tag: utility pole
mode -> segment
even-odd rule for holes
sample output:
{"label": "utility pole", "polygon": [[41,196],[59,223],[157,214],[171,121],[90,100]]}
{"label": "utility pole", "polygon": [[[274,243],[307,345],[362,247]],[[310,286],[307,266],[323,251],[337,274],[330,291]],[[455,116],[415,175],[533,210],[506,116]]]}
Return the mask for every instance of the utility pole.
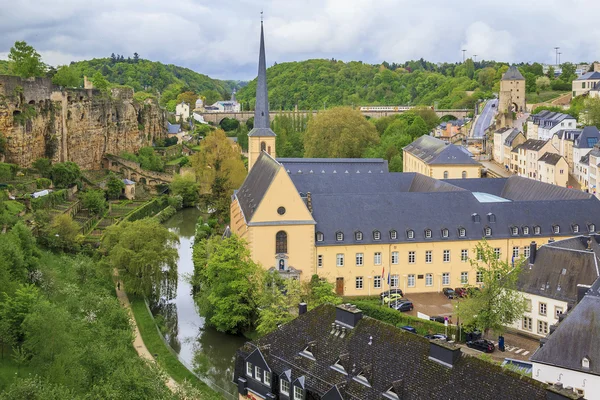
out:
{"label": "utility pole", "polygon": [[463,64],[465,61],[465,56],[466,50],[464,49],[462,50],[463,54]]}
{"label": "utility pole", "polygon": [[560,47],[555,47],[554,50],[555,48],[556,58],[556,66],[558,66],[558,51]]}
{"label": "utility pole", "polygon": [[559,63],[561,63],[560,58],[562,57],[560,57],[562,53],[563,52],[559,52],[558,55],[558,65],[562,65]]}

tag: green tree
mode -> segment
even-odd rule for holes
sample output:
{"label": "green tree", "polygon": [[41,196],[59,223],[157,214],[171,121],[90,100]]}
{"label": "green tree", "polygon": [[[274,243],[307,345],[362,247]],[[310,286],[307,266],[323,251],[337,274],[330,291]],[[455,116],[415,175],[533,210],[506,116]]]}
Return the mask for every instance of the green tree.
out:
{"label": "green tree", "polygon": [[198,99],[198,95],[191,91],[185,91],[187,92],[180,93],[177,97],[177,103],[185,102],[186,103],[193,109],[195,106],[196,100]]}
{"label": "green tree", "polygon": [[66,65],[63,65],[58,68],[52,79],[53,84],[63,87],[78,87],[80,78],[77,73],[75,69],[70,67]]}
{"label": "green tree", "polygon": [[524,259],[515,260],[511,263],[500,260],[500,256],[496,254],[487,242],[483,241],[476,245],[477,260],[470,259],[470,263],[477,273],[482,284],[480,291],[473,291],[469,297],[455,304],[456,312],[464,325],[474,327],[486,333],[492,330],[500,333],[504,331],[505,327],[522,318],[526,306],[524,297],[515,289]]}
{"label": "green tree", "polygon": [[551,83],[549,78],[545,76],[539,76],[535,81],[536,85],[539,90],[544,91],[549,89]]}
{"label": "green tree", "polygon": [[35,169],[45,178],[51,178],[52,166],[52,161],[46,158],[41,158],[34,161],[33,166],[34,170]]}
{"label": "green tree", "polygon": [[55,186],[61,188],[67,188],[80,183],[81,179],[81,172],[78,165],[72,162],[66,162],[54,164],[51,170],[51,178]]}
{"label": "green tree", "polygon": [[194,272],[193,283],[196,290],[195,300],[201,313],[209,324],[219,331],[233,334],[243,332],[253,327],[257,317],[258,309],[258,298],[262,284],[262,272],[259,266],[253,262],[243,240],[234,235],[223,239],[217,236],[210,239],[205,239],[194,245]]}
{"label": "green tree", "polygon": [[171,281],[177,278],[177,264],[178,254],[175,246],[178,241],[177,235],[166,228],[153,218],[146,218],[132,222],[124,221],[118,225],[114,225],[107,228],[102,244],[102,248],[107,254],[107,260],[111,267],[119,271],[119,276],[123,281],[129,293],[147,296],[154,294],[159,298],[163,280]]}
{"label": "green tree", "polygon": [[84,238],[79,233],[81,229],[80,225],[68,214],[58,214],[48,226],[43,233],[42,242],[52,249],[67,251],[73,251],[77,249]]}
{"label": "green tree", "polygon": [[465,61],[465,65],[466,75],[469,79],[473,79],[475,71],[475,66],[473,60],[470,58]]}
{"label": "green tree", "polygon": [[548,67],[547,76],[550,80],[554,80],[555,76],[555,70],[553,66]]}
{"label": "green tree", "polygon": [[379,142],[379,137],[373,124],[369,123],[359,111],[346,107],[332,108],[319,114],[309,122],[304,137],[305,157],[330,158],[360,158],[364,149]]}
{"label": "green tree", "polygon": [[125,186],[124,182],[111,172],[107,182],[107,195],[109,199],[118,199],[120,196]]}
{"label": "green tree", "polygon": [[175,196],[181,196],[183,203],[183,207],[191,207],[195,206],[198,202],[199,198],[199,186],[194,175],[192,174],[187,174],[185,175],[175,175],[173,182],[170,185],[170,189],[171,193]]}
{"label": "green tree", "polygon": [[90,212],[99,215],[103,213],[107,209],[107,204],[104,191],[100,190],[89,190],[82,194],[82,203],[84,207]]}
{"label": "green tree", "polygon": [[25,333],[23,327],[23,323],[28,314],[31,312],[35,305],[39,300],[39,291],[34,285],[22,285],[16,291],[13,296],[10,297],[5,294],[0,309],[0,329],[3,334],[6,334],[7,342],[13,346],[21,345],[25,338]]}
{"label": "green tree", "polygon": [[562,73],[561,71],[560,79],[564,82],[571,83],[577,76],[575,72],[576,66],[571,63],[563,63],[561,66]]}
{"label": "green tree", "polygon": [[220,125],[221,129],[222,129],[226,132],[234,131],[235,130],[239,128],[240,124],[238,120],[234,118],[225,118],[221,121]]}
{"label": "green tree", "polygon": [[323,304],[340,304],[342,301],[341,297],[337,296],[334,289],[335,289],[334,284],[324,279],[319,279],[321,278],[315,273],[311,278],[309,285],[309,291],[307,301],[309,310]]}
{"label": "green tree", "polygon": [[589,125],[594,125],[600,128],[600,98],[590,98],[585,100],[582,112],[584,113],[586,122]]}
{"label": "green tree", "polygon": [[45,64],[42,62],[40,54],[31,46],[30,46],[24,41],[16,41],[14,45],[10,50],[8,56],[10,63],[10,69],[12,73],[23,78],[40,77],[44,75],[46,68]]}
{"label": "green tree", "polygon": [[101,91],[107,91],[110,85],[109,81],[104,77],[102,73],[98,71],[94,73],[94,74],[90,80],[95,88]]}
{"label": "green tree", "polygon": [[420,117],[416,117],[408,129],[408,134],[414,139],[427,134],[431,131],[430,130],[424,120]]}
{"label": "green tree", "polygon": [[258,333],[262,336],[273,331],[280,325],[291,321],[298,313],[298,305],[302,298],[302,288],[299,280],[289,279],[283,279],[276,273],[267,274],[264,279],[265,285],[259,298],[259,314],[256,329]]}
{"label": "green tree", "polygon": [[204,104],[207,105],[211,105],[215,103],[223,98],[221,94],[217,91],[213,89],[209,89],[201,92],[200,95],[204,100]]}

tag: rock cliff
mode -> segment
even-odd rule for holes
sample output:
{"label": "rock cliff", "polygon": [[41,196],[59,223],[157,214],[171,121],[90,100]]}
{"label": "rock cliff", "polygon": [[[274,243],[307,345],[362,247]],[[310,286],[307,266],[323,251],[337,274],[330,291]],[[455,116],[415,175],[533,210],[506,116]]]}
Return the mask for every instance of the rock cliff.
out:
{"label": "rock cliff", "polygon": [[46,157],[56,162],[73,161],[83,169],[101,169],[102,156],[107,153],[117,155],[124,151],[135,152],[141,147],[151,145],[154,139],[166,137],[166,116],[155,101],[149,99],[140,104],[133,99],[133,90],[128,88],[114,88],[110,95],[94,89],[73,89],[63,90],[53,85],[48,78],[22,79],[18,77],[0,75],[0,134],[6,138],[5,161],[28,168],[37,158]]}

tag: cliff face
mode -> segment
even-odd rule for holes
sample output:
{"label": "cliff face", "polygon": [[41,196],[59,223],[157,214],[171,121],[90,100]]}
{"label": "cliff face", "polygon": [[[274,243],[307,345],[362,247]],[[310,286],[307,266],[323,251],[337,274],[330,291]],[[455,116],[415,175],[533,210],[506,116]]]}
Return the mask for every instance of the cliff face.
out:
{"label": "cliff face", "polygon": [[153,140],[166,137],[166,115],[153,100],[147,100],[141,104],[133,101],[133,90],[126,88],[113,89],[111,95],[106,94],[94,89],[72,89],[62,91],[53,85],[48,78],[23,79],[11,76],[0,76],[0,134],[7,138],[7,148],[5,152],[5,161],[28,168],[38,158],[46,157],[56,162],[73,161],[83,169],[100,169],[103,154],[109,153],[117,155],[124,151],[133,152],[144,146],[151,145]]}

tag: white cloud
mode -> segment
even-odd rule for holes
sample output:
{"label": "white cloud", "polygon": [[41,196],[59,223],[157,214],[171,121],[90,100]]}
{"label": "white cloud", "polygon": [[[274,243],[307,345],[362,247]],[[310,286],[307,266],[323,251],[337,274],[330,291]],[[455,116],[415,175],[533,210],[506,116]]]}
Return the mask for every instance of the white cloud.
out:
{"label": "white cloud", "polygon": [[141,3],[133,0],[18,0],[0,0],[0,55],[5,54],[16,40],[25,40],[36,48],[49,64],[63,64],[75,60],[107,56],[114,52],[130,57],[135,51],[145,58],[185,66],[214,77],[233,79],[252,79],[256,73],[260,12],[264,8],[268,63],[317,58],[332,58],[377,63],[382,61],[397,62],[421,58],[432,61],[458,61],[462,59],[461,49],[466,47],[468,57],[476,53],[479,59],[494,59],[511,62],[528,61],[550,62],[554,60],[554,46],[561,46],[562,61],[590,61],[600,58],[600,26],[596,22],[600,9],[600,2],[592,0],[506,0],[501,2],[462,0],[430,0],[422,3],[409,0],[177,0],[147,0]]}

